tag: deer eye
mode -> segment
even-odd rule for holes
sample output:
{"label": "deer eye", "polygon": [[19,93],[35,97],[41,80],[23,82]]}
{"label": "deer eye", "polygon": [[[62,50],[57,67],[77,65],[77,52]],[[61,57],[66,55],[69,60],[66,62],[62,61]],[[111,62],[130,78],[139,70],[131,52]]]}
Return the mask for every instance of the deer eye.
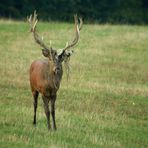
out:
{"label": "deer eye", "polygon": [[60,68],[58,67],[56,68],[54,68],[54,73],[57,74],[60,72]]}

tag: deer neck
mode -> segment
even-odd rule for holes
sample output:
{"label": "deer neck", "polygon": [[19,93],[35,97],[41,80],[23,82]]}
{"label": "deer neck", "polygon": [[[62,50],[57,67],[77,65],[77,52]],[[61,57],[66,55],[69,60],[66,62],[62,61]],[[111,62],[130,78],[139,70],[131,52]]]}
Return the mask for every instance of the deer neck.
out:
{"label": "deer neck", "polygon": [[49,62],[49,83],[51,86],[50,87],[55,90],[58,90],[60,86],[60,83],[62,78],[63,72],[62,65],[58,66],[60,70],[59,69],[58,73],[56,73],[54,72],[55,64],[53,62]]}

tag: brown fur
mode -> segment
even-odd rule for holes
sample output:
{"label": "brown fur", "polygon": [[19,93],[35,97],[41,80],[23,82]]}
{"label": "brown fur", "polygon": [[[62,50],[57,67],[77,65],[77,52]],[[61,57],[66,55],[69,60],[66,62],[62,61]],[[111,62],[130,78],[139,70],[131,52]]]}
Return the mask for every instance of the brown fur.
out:
{"label": "brown fur", "polygon": [[63,72],[62,69],[62,64],[57,61],[55,64],[53,61],[47,60],[37,60],[32,63],[30,69],[30,84],[32,92],[34,99],[34,119],[33,124],[36,124],[36,116],[37,104],[38,94],[41,93],[43,99],[44,105],[45,113],[47,117],[47,122],[49,130],[51,128],[50,123],[50,113],[48,105],[50,99],[51,101],[51,113],[53,121],[53,129],[56,129],[55,116],[55,107],[56,93],[59,88]]}

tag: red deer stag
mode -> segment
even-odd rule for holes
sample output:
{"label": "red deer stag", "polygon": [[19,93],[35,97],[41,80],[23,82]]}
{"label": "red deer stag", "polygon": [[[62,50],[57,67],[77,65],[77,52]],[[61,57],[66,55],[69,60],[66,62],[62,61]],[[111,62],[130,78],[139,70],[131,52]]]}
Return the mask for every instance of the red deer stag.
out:
{"label": "red deer stag", "polygon": [[[41,93],[44,105],[44,108],[47,120],[48,128],[50,131],[51,127],[50,122],[50,118],[49,101],[51,101],[51,112],[53,124],[53,129],[56,130],[55,113],[55,108],[56,94],[59,88],[62,77],[63,72],[62,67],[62,62],[66,60],[66,59],[70,57],[72,52],[68,49],[70,48],[77,44],[77,43],[79,39],[79,32],[81,29],[83,24],[82,19],[78,19],[76,15],[74,16],[75,26],[75,37],[71,44],[66,44],[65,48],[63,48],[59,54],[57,51],[51,47],[46,46],[42,39],[37,32],[36,26],[38,21],[36,12],[34,12],[34,14],[29,16],[28,21],[31,27],[31,31],[37,44],[38,44],[43,48],[42,50],[42,54],[48,59],[42,60],[37,60],[32,63],[30,69],[30,84],[34,101],[34,115],[33,124],[36,125],[36,113],[37,109],[38,97],[39,93]],[[80,20],[80,25],[79,23]]]}

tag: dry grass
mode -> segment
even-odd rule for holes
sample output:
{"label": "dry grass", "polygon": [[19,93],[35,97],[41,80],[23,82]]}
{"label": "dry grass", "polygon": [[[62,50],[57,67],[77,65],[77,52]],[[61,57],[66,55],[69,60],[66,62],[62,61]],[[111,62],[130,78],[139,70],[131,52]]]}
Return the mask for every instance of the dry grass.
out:
{"label": "dry grass", "polygon": [[[147,67],[148,63],[148,27],[144,26],[129,26],[125,25],[121,26],[105,25],[84,25],[81,35],[79,45],[74,48],[75,52],[71,60],[71,74],[70,79],[67,83],[66,75],[64,74],[56,105],[56,116],[58,127],[57,132],[47,132],[46,121],[41,98],[39,101],[39,106],[37,116],[37,128],[31,126],[33,113],[32,98],[30,91],[28,77],[28,70],[30,65],[33,60],[42,58],[40,47],[36,45],[31,34],[29,33],[27,23],[19,22],[0,20],[0,72],[0,91],[1,95],[0,100],[0,147],[89,147],[148,147],[148,126],[147,109],[148,103],[147,99],[148,95],[148,71]],[[59,48],[64,47],[66,42],[71,40],[73,32],[73,24],[57,23],[40,23],[38,27],[40,31],[44,36],[45,41],[48,45],[51,39],[53,47]]]}

